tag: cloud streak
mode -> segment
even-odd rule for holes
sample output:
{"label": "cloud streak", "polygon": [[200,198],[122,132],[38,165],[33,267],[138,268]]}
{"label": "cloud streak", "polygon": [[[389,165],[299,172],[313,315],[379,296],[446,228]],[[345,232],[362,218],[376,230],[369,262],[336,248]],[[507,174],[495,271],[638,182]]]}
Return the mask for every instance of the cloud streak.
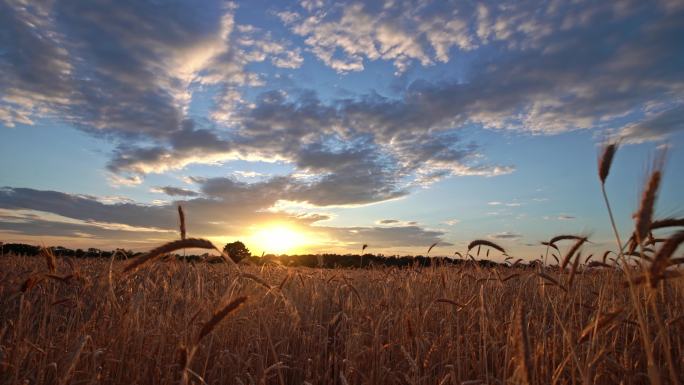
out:
{"label": "cloud streak", "polygon": [[505,231],[507,232],[502,232],[491,234],[490,233],[489,238],[497,240],[514,240],[521,239],[522,235],[512,232]]}
{"label": "cloud streak", "polygon": [[266,210],[275,204],[276,196],[272,191],[286,187],[286,180],[269,181],[255,186],[223,178],[204,180],[201,185],[202,196],[158,205],[143,205],[132,202],[119,202],[108,204],[94,197],[22,188],[4,188],[0,190],[0,230],[17,238],[40,236],[80,237],[75,233],[87,234],[101,240],[120,240],[153,243],[154,239],[165,240],[177,238],[177,222],[175,205],[180,204],[185,208],[188,234],[201,234],[201,236],[228,239],[245,236],[245,229],[254,228],[270,223],[284,223],[318,235],[320,239],[332,239],[332,246],[347,247],[370,243],[379,248],[419,247],[442,240],[444,232],[427,230],[413,224],[400,224],[388,227],[343,227],[321,226],[315,223],[328,218],[320,215],[283,213]]}

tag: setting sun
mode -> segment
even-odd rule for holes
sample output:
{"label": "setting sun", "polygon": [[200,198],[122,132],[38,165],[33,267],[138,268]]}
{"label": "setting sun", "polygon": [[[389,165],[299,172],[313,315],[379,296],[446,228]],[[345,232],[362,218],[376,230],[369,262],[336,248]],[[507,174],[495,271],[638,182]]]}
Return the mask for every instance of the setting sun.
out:
{"label": "setting sun", "polygon": [[307,238],[303,233],[285,225],[271,225],[260,229],[252,236],[252,241],[257,249],[267,253],[279,254],[290,253],[296,251],[301,247],[307,244]]}

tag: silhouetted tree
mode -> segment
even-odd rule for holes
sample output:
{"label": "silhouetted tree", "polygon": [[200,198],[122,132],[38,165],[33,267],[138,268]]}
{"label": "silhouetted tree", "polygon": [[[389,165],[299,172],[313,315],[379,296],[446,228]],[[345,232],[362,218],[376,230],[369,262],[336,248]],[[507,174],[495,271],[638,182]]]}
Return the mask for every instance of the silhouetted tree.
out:
{"label": "silhouetted tree", "polygon": [[241,241],[236,241],[231,243],[226,244],[223,250],[225,253],[229,255],[232,260],[236,262],[236,263],[245,258],[250,258],[251,254],[249,250]]}

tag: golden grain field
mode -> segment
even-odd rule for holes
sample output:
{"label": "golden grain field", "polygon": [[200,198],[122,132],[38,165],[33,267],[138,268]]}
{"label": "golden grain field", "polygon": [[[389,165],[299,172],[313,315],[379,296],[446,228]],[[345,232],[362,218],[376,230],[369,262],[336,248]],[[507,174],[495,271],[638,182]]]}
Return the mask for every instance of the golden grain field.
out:
{"label": "golden grain field", "polygon": [[[406,269],[388,268],[344,270],[249,266],[236,267],[226,264],[190,264],[172,260],[156,262],[128,275],[119,275],[125,262],[115,262],[109,279],[110,264],[105,260],[86,260],[73,264],[57,258],[52,274],[50,265],[40,258],[7,256],[0,260],[0,379],[6,384],[168,384],[185,382],[199,384],[553,384],[649,383],[654,376],[664,383],[681,382],[684,365],[684,285],[681,280],[663,280],[655,290],[645,285],[635,286],[636,304],[624,284],[624,273],[616,269],[584,269],[571,275],[520,269],[484,269],[471,265]],[[650,343],[654,367],[650,371],[644,341]],[[646,330],[640,325],[637,310],[643,312]],[[53,275],[37,279],[36,271]],[[207,331],[212,315],[217,322]],[[232,303],[224,314],[216,314]],[[56,279],[74,274],[76,278]]]}

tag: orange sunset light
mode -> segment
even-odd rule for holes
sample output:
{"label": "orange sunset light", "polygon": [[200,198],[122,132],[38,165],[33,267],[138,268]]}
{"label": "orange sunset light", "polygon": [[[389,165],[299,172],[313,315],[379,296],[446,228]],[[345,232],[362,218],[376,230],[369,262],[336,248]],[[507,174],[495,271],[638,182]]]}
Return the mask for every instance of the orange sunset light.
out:
{"label": "orange sunset light", "polygon": [[259,228],[252,234],[249,240],[249,244],[251,244],[254,252],[262,252],[276,254],[282,254],[298,252],[307,246],[313,243],[310,235],[292,226],[285,224],[269,224]]}

